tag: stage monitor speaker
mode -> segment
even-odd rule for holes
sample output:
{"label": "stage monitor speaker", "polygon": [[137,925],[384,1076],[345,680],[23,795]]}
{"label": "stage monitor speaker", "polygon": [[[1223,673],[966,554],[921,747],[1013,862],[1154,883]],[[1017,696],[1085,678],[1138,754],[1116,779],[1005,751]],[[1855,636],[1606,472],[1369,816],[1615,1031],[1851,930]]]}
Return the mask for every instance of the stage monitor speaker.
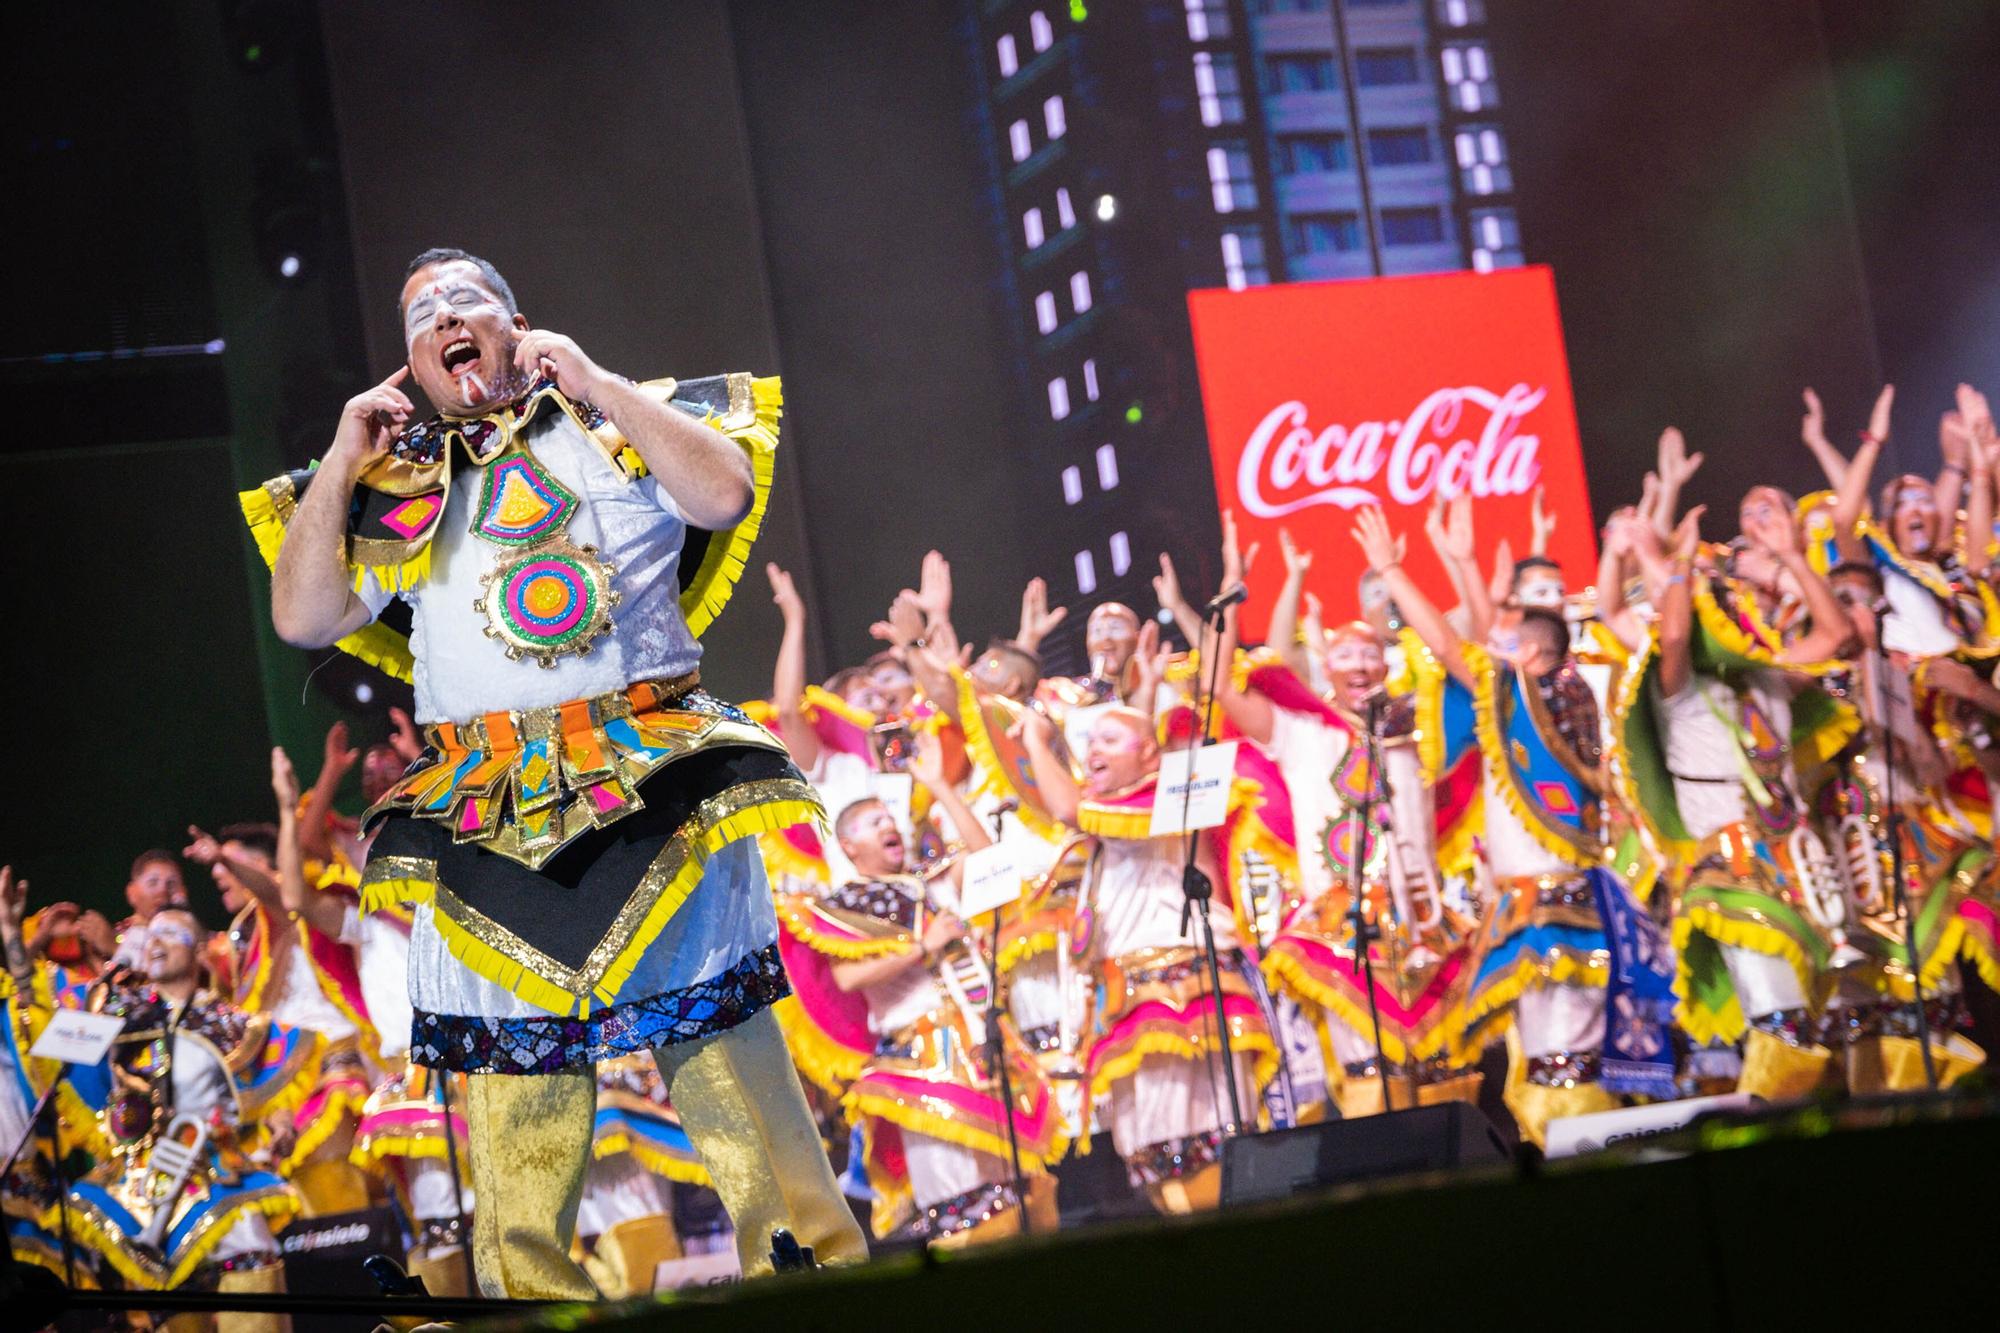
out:
{"label": "stage monitor speaker", "polygon": [[1232,1138],[1223,1146],[1221,1200],[1223,1206],[1270,1201],[1333,1185],[1457,1167],[1506,1162],[1511,1155],[1497,1128],[1475,1107],[1455,1102]]}

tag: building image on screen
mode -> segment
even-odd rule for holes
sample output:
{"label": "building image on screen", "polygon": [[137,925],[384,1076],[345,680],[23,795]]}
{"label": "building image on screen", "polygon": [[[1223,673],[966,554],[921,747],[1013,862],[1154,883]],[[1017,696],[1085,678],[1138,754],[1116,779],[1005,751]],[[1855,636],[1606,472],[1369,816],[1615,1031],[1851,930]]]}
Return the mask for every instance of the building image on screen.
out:
{"label": "building image on screen", "polygon": [[1020,477],[1053,599],[1076,607],[1113,597],[1150,611],[1157,552],[1180,552],[1196,584],[1215,528],[1186,305],[1189,290],[1517,266],[1523,262],[1499,83],[1488,48],[1484,0],[1121,0],[1117,3],[967,0],[963,21],[988,169],[991,230],[1006,259],[1003,306],[1020,354]]}

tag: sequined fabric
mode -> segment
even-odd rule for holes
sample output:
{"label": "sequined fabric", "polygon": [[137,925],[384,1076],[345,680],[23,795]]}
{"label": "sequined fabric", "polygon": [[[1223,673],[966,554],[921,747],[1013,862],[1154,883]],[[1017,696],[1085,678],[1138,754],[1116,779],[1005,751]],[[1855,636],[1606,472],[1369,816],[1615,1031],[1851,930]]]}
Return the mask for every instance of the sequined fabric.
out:
{"label": "sequined fabric", "polygon": [[543,1074],[585,1068],[612,1057],[709,1037],[731,1029],[791,992],[775,944],[746,956],[723,974],[690,986],[601,1009],[586,1017],[550,1016],[496,1018],[415,1012],[410,1059],[425,1066],[481,1074]]}
{"label": "sequined fabric", "polygon": [[1219,1162],[1222,1134],[1218,1129],[1150,1145],[1129,1157],[1126,1163],[1129,1182],[1137,1189],[1193,1174]]}
{"label": "sequined fabric", "polygon": [[971,1230],[1006,1211],[1020,1206],[1020,1197],[1011,1182],[994,1182],[954,1196],[924,1210],[915,1228],[924,1238],[939,1238]]}

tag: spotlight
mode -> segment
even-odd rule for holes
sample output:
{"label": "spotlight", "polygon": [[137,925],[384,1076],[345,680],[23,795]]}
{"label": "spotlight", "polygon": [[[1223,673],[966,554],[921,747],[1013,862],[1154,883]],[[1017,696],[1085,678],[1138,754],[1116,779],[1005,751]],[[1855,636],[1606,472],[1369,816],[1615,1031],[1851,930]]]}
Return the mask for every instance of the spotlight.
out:
{"label": "spotlight", "polygon": [[278,268],[280,276],[289,279],[297,277],[302,267],[301,257],[295,252],[286,252],[279,261]]}
{"label": "spotlight", "polygon": [[361,704],[366,705],[372,702],[374,697],[374,688],[368,681],[359,681],[354,687],[354,696],[356,701]]}
{"label": "spotlight", "polygon": [[1117,215],[1117,202],[1113,196],[1107,193],[1099,196],[1095,203],[1095,212],[1098,219],[1103,222],[1111,222]]}

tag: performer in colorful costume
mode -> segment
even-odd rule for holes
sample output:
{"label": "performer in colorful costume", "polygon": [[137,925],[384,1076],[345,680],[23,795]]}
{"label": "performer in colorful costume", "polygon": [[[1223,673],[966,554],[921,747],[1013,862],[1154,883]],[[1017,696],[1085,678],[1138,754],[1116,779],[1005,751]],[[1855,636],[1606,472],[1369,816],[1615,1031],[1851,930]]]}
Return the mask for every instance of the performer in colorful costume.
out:
{"label": "performer in colorful costume", "polygon": [[[863,1132],[865,1166],[876,1197],[873,1222],[878,1236],[908,1225],[932,1244],[955,1247],[1019,1233],[1024,1203],[1035,1231],[1055,1228],[1053,1184],[1045,1172],[1066,1145],[1046,1080],[1003,1014],[1000,1030],[1013,1099],[1011,1129],[1030,1197],[1020,1199],[1011,1171],[1009,1110],[985,1040],[987,1009],[998,1002],[980,935],[955,914],[962,864],[955,856],[910,874],[904,837],[882,803],[869,797],[842,810],[835,830],[843,851],[863,877],[819,899],[793,898],[784,907],[790,933],[823,958],[837,991],[862,996],[874,1049],[844,1095],[844,1107]],[[937,741],[926,739],[912,768],[948,813],[963,816],[967,851],[992,844],[944,777]]]}
{"label": "performer in colorful costume", "polygon": [[[1486,903],[1456,1038],[1468,1055],[1505,1035],[1510,1054],[1505,1100],[1524,1137],[1540,1146],[1549,1119],[1616,1107],[1618,1097],[1603,1081],[1609,1036],[1623,1076],[1671,1096],[1672,1051],[1660,1023],[1667,985],[1656,940],[1622,885],[1605,869],[1600,817],[1600,722],[1595,698],[1570,661],[1569,629],[1558,615],[1541,608],[1482,610],[1473,620],[1493,625],[1485,646],[1462,640],[1402,567],[1402,541],[1392,536],[1380,510],[1363,510],[1355,533],[1371,568],[1382,576],[1397,605],[1452,677],[1451,690],[1467,693],[1481,759]],[[1615,976],[1627,983],[1629,1021],[1607,1029],[1607,990]],[[1636,940],[1623,959],[1612,956],[1619,936]],[[1475,600],[1485,595],[1477,577],[1469,581]],[[1464,715],[1462,699],[1449,712]]]}
{"label": "performer in colorful costume", "polygon": [[[292,1133],[291,1115],[312,1089],[318,1070],[318,1038],[245,1013],[200,987],[201,929],[190,914],[168,908],[149,923],[145,983],[101,982],[91,995],[92,1006],[126,1019],[111,1058],[113,1092],[98,1129],[108,1151],[93,1171],[71,1188],[67,1204],[70,1232],[131,1286],[161,1291],[191,1284],[238,1292],[282,1292],[284,1271],[272,1232],[301,1211],[301,1199],[268,1165]],[[229,1315],[217,1320],[224,1329],[278,1328],[286,1322],[273,1316]],[[40,1221],[46,1231],[61,1227],[61,1212],[52,1205]]]}
{"label": "performer in colorful costume", "polygon": [[[1161,755],[1151,719],[1135,709],[1106,710],[1095,722],[1084,757],[1085,779],[1079,784],[1057,747],[1055,726],[1040,714],[1028,714],[1023,734],[1040,789],[1053,815],[1094,838],[1075,947],[1098,971],[1101,1009],[1086,1056],[1090,1096],[1110,1098],[1112,1142],[1127,1166],[1128,1178],[1162,1211],[1179,1213],[1214,1206],[1219,1199],[1219,1154],[1230,1102],[1219,1078],[1234,1077],[1247,1116],[1257,1104],[1257,1093],[1276,1072],[1277,1050],[1244,972],[1236,926],[1227,900],[1212,907],[1223,999],[1236,1068],[1219,1072],[1215,1003],[1202,950],[1182,934],[1184,838],[1147,836]],[[1225,882],[1213,843],[1199,838],[1196,863],[1216,882]]]}
{"label": "performer in colorful costume", "polygon": [[[565,336],[530,329],[497,270],[461,252],[431,251],[414,263],[401,300],[410,366],[351,402],[324,465],[245,495],[245,511],[274,565],[273,615],[282,636],[304,647],[336,642],[412,679],[429,750],[368,817],[377,832],[363,876],[363,911],[397,901],[413,907],[410,971],[415,1062],[469,1074],[467,1122],[476,1196],[474,1255],[481,1290],[497,1295],[587,1298],[595,1289],[569,1252],[596,1109],[596,1062],[652,1047],[686,1126],[735,1221],[745,1273],[769,1271],[771,1231],[784,1227],[825,1261],[860,1258],[864,1244],[839,1195],[769,1006],[786,992],[756,835],[812,818],[818,803],[775,737],[698,688],[699,635],[725,603],[762,519],[776,441],[778,386],[743,375],[636,385],[601,369]],[[418,424],[398,383],[410,373],[446,414]],[[412,607],[414,635],[407,645],[376,617],[398,595]]]}
{"label": "performer in colorful costume", "polygon": [[[1452,1061],[1447,1018],[1463,984],[1472,922],[1444,909],[1436,880],[1435,815],[1417,744],[1416,703],[1409,695],[1389,698],[1384,646],[1372,627],[1359,620],[1333,630],[1323,664],[1332,691],[1321,699],[1286,667],[1272,663],[1252,667],[1242,689],[1224,672],[1218,700],[1232,726],[1270,752],[1284,774],[1294,826],[1306,844],[1298,863],[1301,890],[1264,955],[1263,968],[1272,983],[1318,1011],[1332,1052],[1329,1083],[1344,1118],[1385,1110],[1368,991],[1350,917],[1357,853],[1368,912],[1380,938],[1368,944],[1384,1058],[1397,1085],[1398,1106],[1476,1098],[1480,1076]],[[1375,726],[1383,772],[1371,773],[1366,732]]]}

